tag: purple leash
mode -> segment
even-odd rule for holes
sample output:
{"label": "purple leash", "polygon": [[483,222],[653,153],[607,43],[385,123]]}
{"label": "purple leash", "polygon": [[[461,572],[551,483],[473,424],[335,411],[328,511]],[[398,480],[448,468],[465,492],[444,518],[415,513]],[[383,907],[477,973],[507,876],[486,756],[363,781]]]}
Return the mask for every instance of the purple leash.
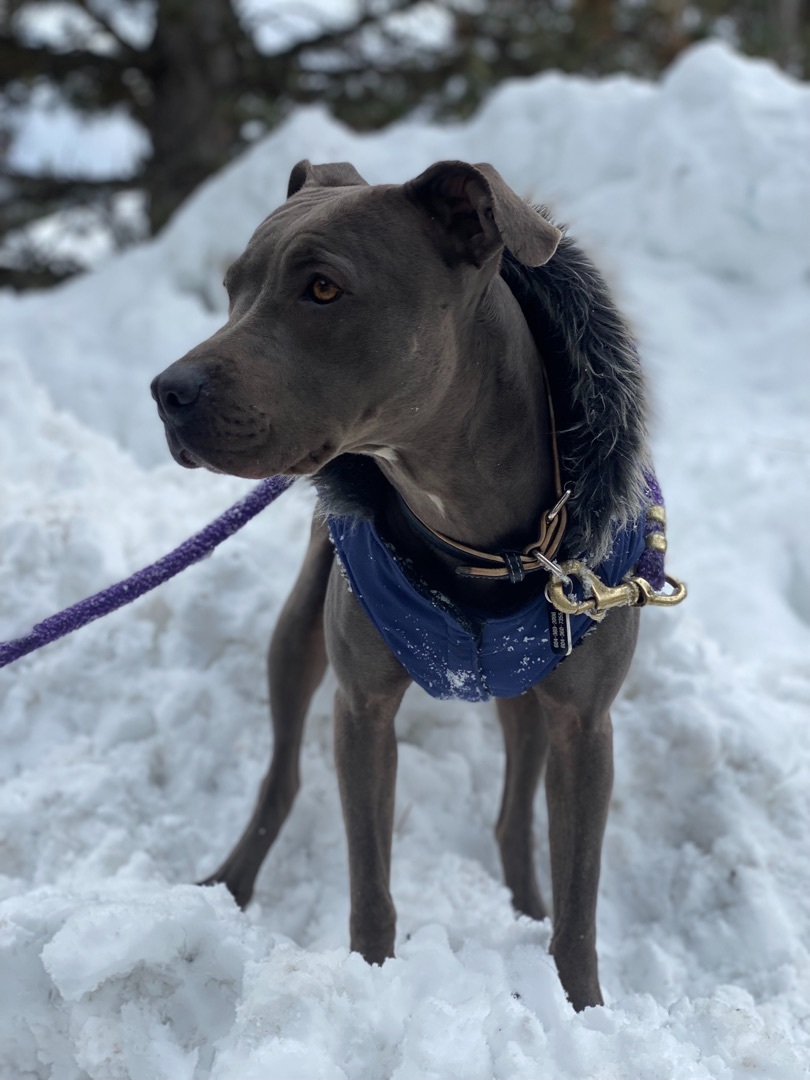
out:
{"label": "purple leash", "polygon": [[261,481],[250,493],[207,526],[156,562],[138,571],[128,578],[83,600],[35,625],[31,632],[23,637],[0,644],[0,669],[26,655],[133,601],[209,555],[217,546],[243,526],[277,498],[294,482],[294,477],[274,476]]}

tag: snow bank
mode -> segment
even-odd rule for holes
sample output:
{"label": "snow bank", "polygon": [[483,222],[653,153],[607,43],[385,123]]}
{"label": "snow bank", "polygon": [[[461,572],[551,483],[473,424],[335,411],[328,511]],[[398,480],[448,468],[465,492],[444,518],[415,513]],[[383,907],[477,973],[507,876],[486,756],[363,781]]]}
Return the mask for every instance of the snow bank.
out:
{"label": "snow bank", "polygon": [[[764,65],[708,45],[687,55],[655,86],[622,78],[591,82],[552,75],[504,87],[470,124],[441,129],[412,122],[374,137],[352,136],[318,110],[305,110],[197,195],[160,238],[47,295],[0,296],[0,640],[160,555],[233,501],[248,485],[231,478],[186,473],[170,463],[147,390],[150,378],[223,320],[222,272],[260,219],[282,198],[290,166],[299,158],[352,160],[371,182],[405,179],[439,158],[489,159],[523,193],[550,202],[603,263],[639,329],[657,400],[656,456],[670,511],[671,567],[690,582],[690,603],[673,612],[646,612],[638,655],[615,715],[617,763],[599,912],[601,967],[608,1006],[573,1015],[546,953],[550,927],[512,916],[491,831],[498,803],[503,758],[491,709],[409,695],[397,723],[401,742],[393,879],[399,919],[397,958],[372,969],[347,952],[348,872],[331,753],[330,680],[317,696],[305,743],[302,794],[260,878],[255,905],[242,915],[223,889],[201,890],[187,884],[214,868],[244,823],[270,750],[262,660],[271,628],[297,568],[311,510],[311,493],[299,486],[205,562],[135,605],[0,673],[0,1077],[69,1080],[389,1080],[805,1078],[810,1060],[810,873],[805,848],[810,827],[810,581],[805,556],[808,527],[808,412],[810,92]],[[536,846],[547,892],[548,855],[541,795]]]}

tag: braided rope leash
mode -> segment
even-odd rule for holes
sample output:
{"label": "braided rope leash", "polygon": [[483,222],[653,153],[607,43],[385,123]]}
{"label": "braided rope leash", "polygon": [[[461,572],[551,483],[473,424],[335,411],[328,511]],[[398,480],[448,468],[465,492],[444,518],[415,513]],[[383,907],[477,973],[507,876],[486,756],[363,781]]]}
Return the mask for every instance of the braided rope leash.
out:
{"label": "braided rope leash", "polygon": [[101,591],[44,620],[23,637],[0,644],[0,669],[131,602],[165,582],[208,555],[219,545],[279,497],[294,481],[292,477],[274,476],[261,481],[251,492],[208,525],[158,561],[138,571],[128,578]]}

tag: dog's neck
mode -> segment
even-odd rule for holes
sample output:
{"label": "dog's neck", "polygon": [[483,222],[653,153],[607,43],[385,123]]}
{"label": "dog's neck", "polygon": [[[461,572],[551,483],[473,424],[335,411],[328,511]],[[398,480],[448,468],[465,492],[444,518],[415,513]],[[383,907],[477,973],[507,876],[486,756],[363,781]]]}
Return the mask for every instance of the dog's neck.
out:
{"label": "dog's neck", "polygon": [[500,277],[492,279],[479,303],[474,320],[460,320],[455,328],[456,366],[440,398],[397,445],[376,455],[381,470],[408,505],[426,525],[468,545],[492,551],[503,545],[522,545],[534,538],[542,511],[555,502],[550,418],[541,362],[534,341],[514,296]]}

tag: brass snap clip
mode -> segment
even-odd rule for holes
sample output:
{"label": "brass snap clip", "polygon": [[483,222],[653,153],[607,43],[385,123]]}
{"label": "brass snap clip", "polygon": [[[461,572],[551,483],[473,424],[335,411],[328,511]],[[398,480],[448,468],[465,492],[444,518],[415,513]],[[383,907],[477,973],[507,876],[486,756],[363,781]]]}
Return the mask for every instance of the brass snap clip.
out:
{"label": "brass snap clip", "polygon": [[655,592],[649,582],[645,578],[637,577],[631,579],[639,588],[640,596],[636,602],[636,606],[674,606],[681,603],[687,597],[687,588],[684,582],[666,573],[665,578],[667,584],[672,591],[668,593]]}
{"label": "brass snap clip", "polygon": [[[687,595],[686,585],[667,574],[666,580],[673,591],[667,594],[656,593],[644,578],[632,577],[615,586],[609,586],[602,582],[590,568],[580,561],[572,560],[559,565],[565,577],[554,578],[546,586],[545,594],[548,601],[556,610],[569,615],[585,614],[595,621],[600,622],[610,608],[632,606],[673,606],[680,603]],[[565,591],[571,577],[579,579],[582,584],[585,596],[582,601]]]}

